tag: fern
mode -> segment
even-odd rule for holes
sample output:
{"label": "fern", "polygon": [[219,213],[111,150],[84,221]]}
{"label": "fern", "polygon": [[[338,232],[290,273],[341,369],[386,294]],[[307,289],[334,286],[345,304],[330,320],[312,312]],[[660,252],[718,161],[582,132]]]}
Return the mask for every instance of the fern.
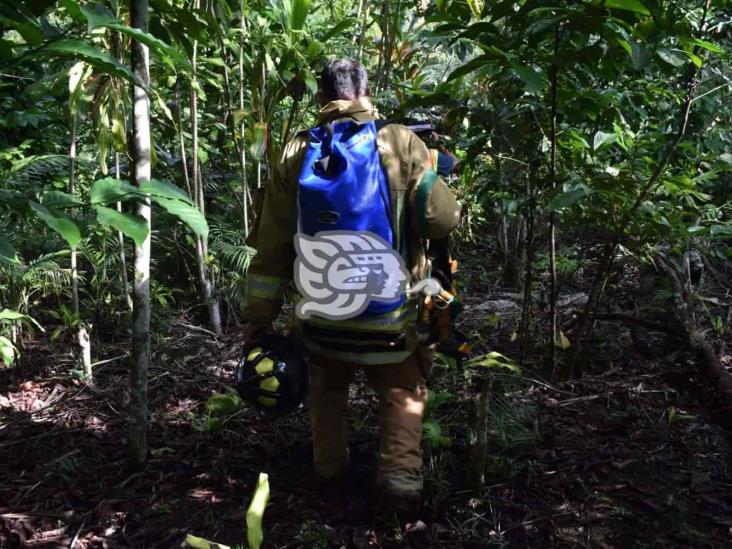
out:
{"label": "fern", "polygon": [[68,249],[56,252],[41,255],[25,264],[19,265],[0,265],[0,301],[7,304],[13,309],[23,314],[28,314],[29,305],[32,297],[37,294],[44,296],[49,295],[60,295],[70,287],[71,275],[70,269],[60,267],[57,259],[68,256]]}
{"label": "fern", "polygon": [[491,429],[495,444],[507,450],[517,450],[531,446],[535,439],[535,435],[530,426],[533,422],[536,411],[532,403],[508,396],[500,396],[492,401],[489,413]]}
{"label": "fern", "polygon": [[69,167],[69,158],[65,155],[49,154],[47,155],[35,155],[26,157],[14,162],[7,176],[8,182],[13,185],[19,187],[26,187],[47,181],[57,176],[67,175]]}
{"label": "fern", "polygon": [[227,272],[227,276],[222,279],[219,288],[220,293],[232,304],[239,305],[246,287],[246,274],[256,250],[246,245],[243,229],[233,227],[226,220],[219,217],[212,217],[209,221],[210,232],[209,241],[209,251],[216,256],[223,271]]}
{"label": "fern", "polygon": [[226,222],[220,218],[214,218],[209,221],[210,232],[209,249],[218,256],[221,265],[235,272],[241,276],[245,276],[252,258],[256,252],[254,249],[246,245],[243,230],[226,226]]}

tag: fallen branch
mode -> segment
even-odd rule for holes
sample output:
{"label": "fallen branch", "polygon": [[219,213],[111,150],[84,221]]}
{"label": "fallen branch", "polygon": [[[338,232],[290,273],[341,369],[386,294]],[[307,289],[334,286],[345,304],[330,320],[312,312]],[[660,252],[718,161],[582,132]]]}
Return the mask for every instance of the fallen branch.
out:
{"label": "fallen branch", "polygon": [[725,407],[732,407],[732,376],[721,363],[716,353],[694,321],[694,305],[692,297],[681,280],[675,268],[662,257],[657,256],[657,263],[666,274],[671,284],[675,306],[674,313],[681,325],[689,345],[695,351],[700,362],[707,374],[715,384]]}
{"label": "fallen branch", "polygon": [[674,327],[625,314],[623,313],[602,313],[595,316],[595,320],[606,321],[616,321],[635,325],[646,328],[650,330],[676,335],[683,335],[680,331]]}
{"label": "fallen branch", "polygon": [[171,323],[176,326],[177,326],[202,333],[208,335],[216,340],[219,337],[215,333],[205,328],[198,326],[187,324],[183,322],[179,321],[175,321]]}

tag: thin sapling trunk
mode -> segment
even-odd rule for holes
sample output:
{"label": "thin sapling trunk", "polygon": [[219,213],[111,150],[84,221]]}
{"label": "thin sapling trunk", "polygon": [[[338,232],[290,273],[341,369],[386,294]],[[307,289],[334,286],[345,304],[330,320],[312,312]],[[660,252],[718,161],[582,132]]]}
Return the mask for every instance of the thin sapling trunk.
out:
{"label": "thin sapling trunk", "polygon": [[[130,394],[128,436],[127,441],[130,464],[134,467],[142,467],[146,464],[147,451],[148,372],[150,353],[150,275],[151,243],[151,201],[147,198],[137,202],[137,214],[147,222],[148,233],[142,244],[135,246],[134,267],[132,337],[132,354],[130,364]],[[138,187],[151,180],[151,169],[150,104],[148,94],[144,88],[133,86],[133,128],[130,152],[132,163],[132,184]],[[150,84],[149,65],[149,51],[147,46],[133,39],[131,57],[132,70],[147,88]],[[131,27],[148,32],[148,0],[131,0]]]}

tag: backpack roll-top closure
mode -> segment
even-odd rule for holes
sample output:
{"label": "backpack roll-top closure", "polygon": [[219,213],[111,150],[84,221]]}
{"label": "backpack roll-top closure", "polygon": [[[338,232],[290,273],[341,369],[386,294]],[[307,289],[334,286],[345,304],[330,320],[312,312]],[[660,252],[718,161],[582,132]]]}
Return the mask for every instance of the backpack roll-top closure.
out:
{"label": "backpack roll-top closure", "polygon": [[334,230],[371,231],[393,244],[393,238],[390,216],[390,203],[386,179],[376,145],[376,130],[373,122],[357,123],[350,120],[313,128],[300,179],[299,200],[301,229],[304,233],[313,236],[320,231]]}

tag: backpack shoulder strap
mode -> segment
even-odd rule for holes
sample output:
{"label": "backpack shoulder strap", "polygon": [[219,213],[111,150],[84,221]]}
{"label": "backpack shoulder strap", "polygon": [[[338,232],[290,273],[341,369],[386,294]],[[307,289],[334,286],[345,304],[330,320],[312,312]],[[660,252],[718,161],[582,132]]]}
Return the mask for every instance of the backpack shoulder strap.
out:
{"label": "backpack shoulder strap", "polygon": [[388,119],[379,119],[374,121],[375,127],[377,132],[378,132],[384,127],[388,125],[393,123],[393,121]]}

